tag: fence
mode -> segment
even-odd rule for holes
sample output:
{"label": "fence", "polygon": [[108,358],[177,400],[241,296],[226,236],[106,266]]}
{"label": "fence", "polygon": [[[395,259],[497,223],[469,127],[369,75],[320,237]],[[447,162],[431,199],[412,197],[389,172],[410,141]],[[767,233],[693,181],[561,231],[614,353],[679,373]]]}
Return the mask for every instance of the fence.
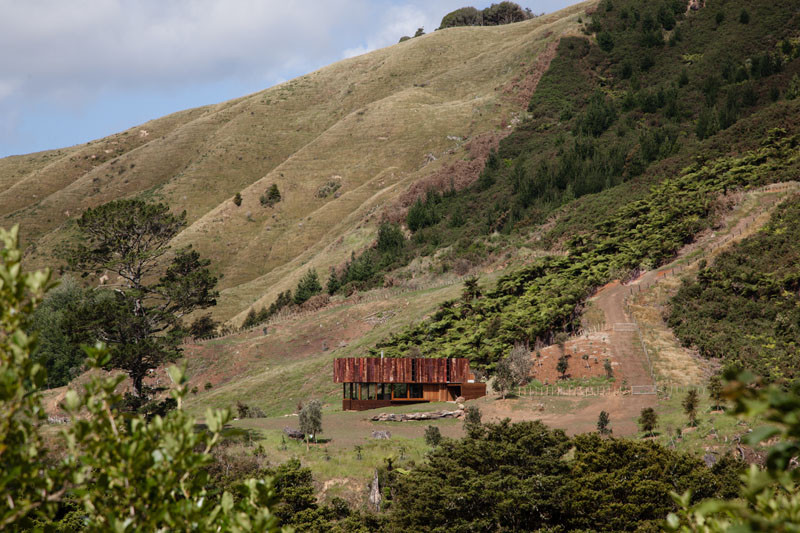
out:
{"label": "fence", "polygon": [[[467,276],[459,276],[454,279],[442,280],[423,283],[409,283],[403,287],[380,289],[358,294],[355,298],[351,297],[326,308],[337,307],[386,299],[408,293],[445,287],[463,283]],[[319,309],[296,312],[279,312],[266,321],[244,329],[240,329],[213,336],[185,340],[183,344],[194,343],[200,343],[233,336],[265,328],[292,320],[298,320],[318,313]],[[690,267],[688,263],[657,270],[655,276],[629,287],[629,295],[639,292],[650,287],[667,276],[673,276]],[[701,249],[701,254],[693,259],[702,259],[715,250],[728,243],[736,237],[742,235],[762,212],[761,211],[747,217],[742,220],[749,220],[744,227],[733,231],[727,236],[707,249]],[[749,192],[777,192],[797,190],[800,182],[787,182],[780,184],[767,185],[753,189]],[[654,379],[649,356],[636,323],[636,330],[646,356],[650,373]],[[584,333],[603,331],[607,325],[603,326],[596,325],[582,329]],[[784,199],[783,198],[777,198],[768,204],[768,209]],[[618,330],[614,331],[634,331],[632,330]]]}
{"label": "fence", "polygon": [[588,386],[569,386],[551,385],[547,386],[528,385],[513,389],[513,393],[518,396],[579,396],[583,397],[588,396],[608,396],[622,393],[619,389],[615,389],[612,385]]}
{"label": "fence", "polygon": [[398,287],[377,289],[362,293],[358,293],[354,296],[348,297],[322,309],[302,311],[280,311],[265,321],[249,327],[206,337],[184,340],[184,344],[193,343],[200,343],[247,333],[289,321],[301,319],[316,314],[320,311],[344,306],[383,300],[409,293],[441,288],[461,284],[469,276],[460,276],[453,279],[448,279],[423,283],[410,283],[402,287]]}
{"label": "fence", "polygon": [[685,394],[690,390],[696,390],[701,397],[709,394],[706,385],[696,384],[675,384],[667,382],[659,382],[652,385],[638,385],[627,387],[615,387],[611,385],[589,386],[550,385],[546,386],[530,385],[514,388],[511,392],[515,395],[521,397],[551,396],[572,397],[587,397],[633,395],[656,395],[663,397]]}

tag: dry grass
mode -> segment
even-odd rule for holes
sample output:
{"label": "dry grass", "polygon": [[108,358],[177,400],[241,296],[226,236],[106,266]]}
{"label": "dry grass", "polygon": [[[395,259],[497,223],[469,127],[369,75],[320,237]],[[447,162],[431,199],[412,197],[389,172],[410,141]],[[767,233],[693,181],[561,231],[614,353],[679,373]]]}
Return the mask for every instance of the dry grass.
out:
{"label": "dry grass", "polygon": [[[38,246],[30,258],[32,265],[52,264],[52,250],[70,236],[68,222],[87,207],[117,198],[137,195],[165,201],[188,214],[190,225],[176,240],[175,245],[192,244],[212,260],[221,278],[222,295],[214,316],[239,322],[252,304],[270,303],[279,292],[291,288],[310,265],[323,274],[372,240],[380,212],[408,190],[411,185],[467,156],[463,142],[451,138],[471,139],[486,133],[500,134],[525,106],[521,103],[540,62],[536,59],[563,34],[575,32],[585,4],[530,21],[499,27],[447,29],[340,62],[272,88],[231,101],[177,113],[109,137],[72,148],[0,160],[0,226],[19,222],[27,239]],[[274,208],[263,208],[257,200],[271,183],[277,183],[285,199]],[[338,197],[317,198],[314,192],[334,175],[342,177]],[[240,191],[244,202],[237,208],[230,199]],[[438,159],[426,163],[428,153]]]}
{"label": "dry grass", "polygon": [[661,380],[681,385],[704,383],[711,371],[710,362],[701,359],[692,351],[683,347],[664,321],[662,316],[666,305],[681,285],[680,277],[665,278],[652,287],[635,295],[631,300],[629,308],[640,327],[640,333],[649,353],[655,374]]}

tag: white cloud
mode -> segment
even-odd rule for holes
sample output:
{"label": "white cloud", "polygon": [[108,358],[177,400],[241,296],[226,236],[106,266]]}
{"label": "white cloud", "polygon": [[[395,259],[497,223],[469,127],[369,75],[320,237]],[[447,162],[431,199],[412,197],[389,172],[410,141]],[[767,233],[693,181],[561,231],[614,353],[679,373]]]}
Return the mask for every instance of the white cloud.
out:
{"label": "white cloud", "polygon": [[457,0],[111,0],[0,0],[0,116],[8,116],[12,109],[20,112],[22,120],[47,106],[68,111],[87,107],[108,94],[188,90],[204,84],[241,85],[251,91],[271,85],[275,80],[294,77],[334,61],[394,44],[402,35],[412,35],[419,26],[433,32],[445,12],[474,2]]}

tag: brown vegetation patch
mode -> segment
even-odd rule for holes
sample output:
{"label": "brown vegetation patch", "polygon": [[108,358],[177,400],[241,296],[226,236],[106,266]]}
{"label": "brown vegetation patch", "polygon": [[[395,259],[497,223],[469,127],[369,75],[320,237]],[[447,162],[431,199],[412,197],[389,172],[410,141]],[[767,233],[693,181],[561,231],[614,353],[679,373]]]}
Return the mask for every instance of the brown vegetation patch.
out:
{"label": "brown vegetation patch", "polygon": [[510,133],[508,130],[499,132],[489,132],[477,135],[467,142],[464,147],[469,159],[458,160],[424,178],[417,181],[391,205],[383,213],[384,220],[398,223],[404,221],[409,207],[420,198],[424,197],[429,190],[442,192],[453,188],[458,191],[468,187],[477,180],[491,151],[497,149],[500,141]]}
{"label": "brown vegetation patch", "polygon": [[539,82],[544,74],[548,69],[552,60],[554,59],[560,39],[556,39],[547,45],[543,52],[538,55],[532,65],[525,71],[505,84],[502,89],[504,95],[508,97],[510,101],[523,107],[527,106]]}

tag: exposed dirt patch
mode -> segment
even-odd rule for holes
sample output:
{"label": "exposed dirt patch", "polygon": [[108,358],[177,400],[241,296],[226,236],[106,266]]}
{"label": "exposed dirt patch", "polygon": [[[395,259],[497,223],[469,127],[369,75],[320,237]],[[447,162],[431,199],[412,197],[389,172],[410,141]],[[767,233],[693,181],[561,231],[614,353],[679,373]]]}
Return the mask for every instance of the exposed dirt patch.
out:
{"label": "exposed dirt patch", "polygon": [[607,358],[612,363],[612,368],[616,369],[619,365],[609,341],[609,333],[604,332],[590,334],[577,338],[568,340],[563,347],[556,345],[548,346],[534,351],[532,355],[533,359],[532,377],[545,385],[557,384],[562,380],[562,376],[557,369],[558,360],[563,356],[567,356],[568,368],[564,378],[571,379],[578,379],[605,376],[604,362]]}

